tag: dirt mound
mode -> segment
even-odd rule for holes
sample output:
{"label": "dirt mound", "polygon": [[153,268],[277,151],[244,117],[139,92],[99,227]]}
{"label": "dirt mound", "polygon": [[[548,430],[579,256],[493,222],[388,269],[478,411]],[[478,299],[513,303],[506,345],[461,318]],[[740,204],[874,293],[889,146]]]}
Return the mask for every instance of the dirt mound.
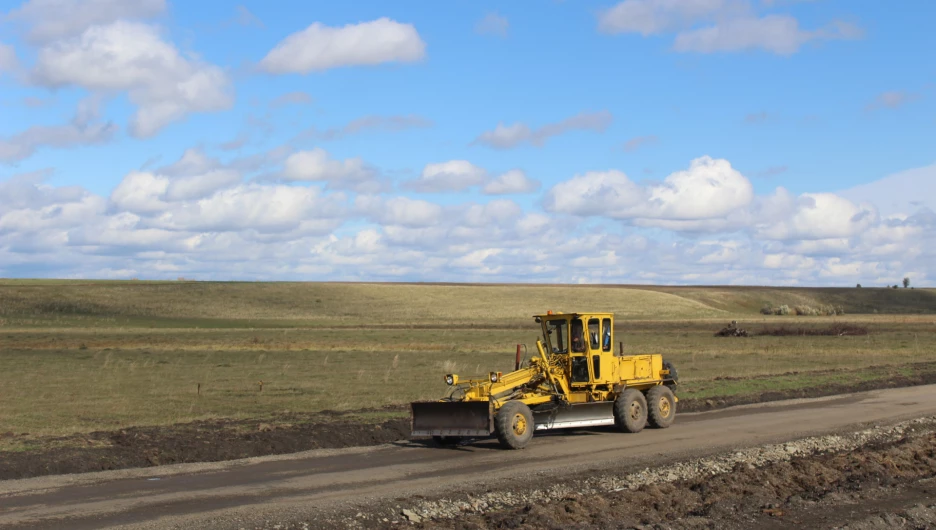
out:
{"label": "dirt mound", "polygon": [[313,449],[373,445],[405,439],[410,433],[409,420],[405,418],[390,420],[377,424],[368,424],[350,420],[325,421],[294,415],[278,417],[276,421],[241,421],[219,420],[155,427],[135,427],[113,432],[97,432],[42,440],[47,447],[38,451],[6,452],[0,460],[0,480],[57,474],[76,473],[183,463],[220,461],[260,456],[293,453]]}
{"label": "dirt mound", "polygon": [[[670,483],[652,484],[601,495],[569,494],[557,502],[530,504],[517,508],[450,520],[423,521],[416,527],[485,530],[557,528],[779,528],[800,524],[810,528],[848,522],[836,514],[836,507],[843,508],[850,519],[878,516],[887,511],[890,519],[911,523],[909,528],[932,528],[936,521],[936,511],[919,503],[933,500],[926,488],[920,488],[916,495],[894,497],[895,486],[912,486],[919,481],[936,477],[936,433],[905,437],[899,441],[836,454],[820,454],[778,462],[761,467],[739,464],[730,472]],[[862,505],[878,501],[864,514]]]}
{"label": "dirt mound", "polygon": [[868,335],[868,327],[862,325],[843,323],[837,323],[824,327],[790,327],[784,326],[772,327],[768,326],[761,329],[756,334],[760,336],[861,336]]}

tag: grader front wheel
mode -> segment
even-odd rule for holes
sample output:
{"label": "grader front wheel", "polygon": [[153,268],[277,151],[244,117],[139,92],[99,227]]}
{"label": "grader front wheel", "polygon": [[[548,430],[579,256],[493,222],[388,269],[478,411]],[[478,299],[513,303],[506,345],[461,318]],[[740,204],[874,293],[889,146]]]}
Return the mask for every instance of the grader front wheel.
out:
{"label": "grader front wheel", "polygon": [[647,423],[647,402],[643,394],[639,391],[635,389],[626,389],[615,401],[613,410],[615,423],[619,430],[630,433],[636,433],[641,431]]}
{"label": "grader front wheel", "polygon": [[532,438],[535,427],[532,412],[526,404],[516,401],[510,401],[503,405],[495,416],[495,433],[502,446],[509,449],[523,449]]}
{"label": "grader front wheel", "polygon": [[647,391],[647,399],[649,410],[649,423],[656,428],[665,428],[670,426],[674,422],[676,412],[674,396],[671,390],[665,386],[656,386]]}

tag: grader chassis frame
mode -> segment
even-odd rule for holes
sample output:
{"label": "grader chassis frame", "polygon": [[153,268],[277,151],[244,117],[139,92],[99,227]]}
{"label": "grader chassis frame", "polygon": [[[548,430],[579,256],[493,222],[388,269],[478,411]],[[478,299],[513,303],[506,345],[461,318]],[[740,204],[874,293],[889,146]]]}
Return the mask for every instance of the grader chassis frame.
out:
{"label": "grader chassis frame", "polygon": [[666,428],[674,421],[676,399],[672,389],[679,383],[675,369],[658,354],[616,355],[613,351],[613,313],[548,313],[533,316],[542,329],[542,338],[536,341],[536,354],[525,365],[510,373],[491,372],[486,379],[459,380],[457,374],[446,374],[445,379],[450,388],[447,396],[441,400],[412,402],[412,436],[431,436],[441,443],[455,442],[461,439],[496,435],[504,447],[514,449],[526,447],[535,431],[542,430],[613,425],[626,432],[639,432],[646,424]]}

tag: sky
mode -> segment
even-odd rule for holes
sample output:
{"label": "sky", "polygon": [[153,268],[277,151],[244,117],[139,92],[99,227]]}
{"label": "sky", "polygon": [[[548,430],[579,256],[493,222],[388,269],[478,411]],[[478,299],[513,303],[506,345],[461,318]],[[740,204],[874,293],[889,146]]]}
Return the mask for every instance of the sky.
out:
{"label": "sky", "polygon": [[135,0],[0,0],[0,277],[142,279],[597,283],[878,286],[902,283],[932,287],[936,278],[936,72],[936,3],[924,0],[889,3],[872,0],[597,0],[274,2]]}

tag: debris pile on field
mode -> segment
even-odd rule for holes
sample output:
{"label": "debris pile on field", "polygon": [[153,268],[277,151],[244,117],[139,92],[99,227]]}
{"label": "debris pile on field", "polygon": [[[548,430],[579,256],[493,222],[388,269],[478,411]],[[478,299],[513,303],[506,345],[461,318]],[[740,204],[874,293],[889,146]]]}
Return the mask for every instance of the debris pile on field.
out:
{"label": "debris pile on field", "polygon": [[749,336],[748,332],[741,328],[737,327],[737,322],[733,320],[729,325],[716,332],[714,336],[723,337],[745,337]]}
{"label": "debris pile on field", "polygon": [[783,326],[773,327],[767,326],[757,332],[757,335],[774,336],[863,336],[868,335],[868,330],[867,326],[847,323],[837,323],[824,327],[791,327]]}

